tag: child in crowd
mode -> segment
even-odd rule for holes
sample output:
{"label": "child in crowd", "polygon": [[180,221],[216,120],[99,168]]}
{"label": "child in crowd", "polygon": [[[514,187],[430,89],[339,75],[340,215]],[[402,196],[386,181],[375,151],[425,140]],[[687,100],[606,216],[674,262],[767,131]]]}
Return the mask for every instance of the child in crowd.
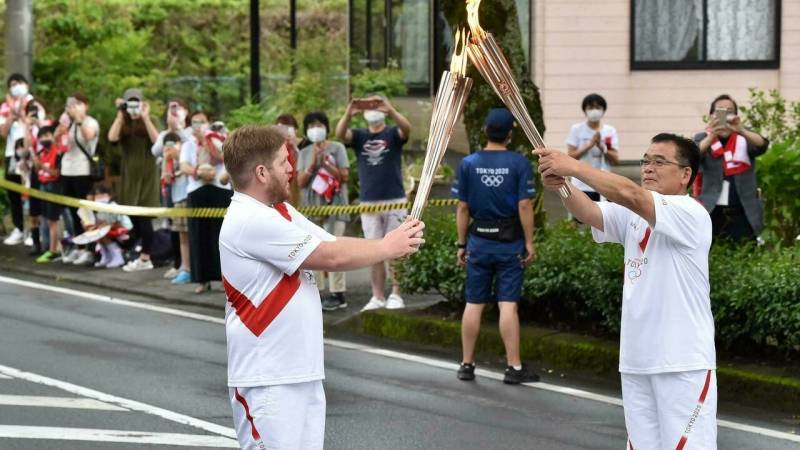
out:
{"label": "child in crowd", "polygon": [[[101,259],[93,265],[99,268],[118,268],[123,266],[125,262],[119,241],[127,240],[133,225],[129,217],[125,215],[101,211],[93,212],[84,208],[80,208],[79,213],[83,227],[87,230],[84,234],[75,237],[73,241],[82,244],[92,242],[98,242]],[[112,200],[110,189],[103,184],[99,183],[94,186],[87,199],[103,204],[116,205]]]}
{"label": "child in crowd", "polygon": [[[32,158],[40,189],[45,192],[55,194],[61,194],[60,174],[61,160],[63,153],[60,147],[54,141],[54,126],[45,126],[39,128],[37,135],[36,150]],[[64,207],[55,203],[44,201],[40,204],[42,215],[48,220],[49,247],[43,254],[36,259],[36,263],[49,263],[59,255],[59,219]]]}

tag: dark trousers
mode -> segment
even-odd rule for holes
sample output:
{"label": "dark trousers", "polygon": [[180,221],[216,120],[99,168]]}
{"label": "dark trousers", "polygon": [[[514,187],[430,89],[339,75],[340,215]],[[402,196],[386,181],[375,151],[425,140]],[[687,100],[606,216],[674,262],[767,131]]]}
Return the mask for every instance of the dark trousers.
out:
{"label": "dark trousers", "polygon": [[[61,184],[62,194],[66,196],[81,199],[85,199],[91,190],[93,185],[92,177],[88,176],[61,176],[59,180]],[[73,222],[74,232],[76,236],[82,234],[84,231],[81,221],[77,213],[77,208],[67,207]]]}
{"label": "dark trousers", "polygon": [[[23,204],[22,201],[21,194],[8,190],[7,193],[12,221],[14,226],[21,231],[24,230]],[[22,180],[20,176],[16,174],[10,174],[9,171],[12,170],[11,166],[15,163],[11,158],[7,157],[5,160],[5,179],[8,181],[21,184]]]}
{"label": "dark trousers", "polygon": [[129,216],[133,225],[133,232],[141,239],[142,253],[149,255],[151,254],[154,231],[152,224],[152,220],[150,217],[134,216]]}
{"label": "dark trousers", "polygon": [[733,242],[739,242],[754,241],[756,237],[752,227],[749,222],[743,209],[731,207],[716,206],[711,212],[712,226],[712,230],[714,238],[728,239]]}

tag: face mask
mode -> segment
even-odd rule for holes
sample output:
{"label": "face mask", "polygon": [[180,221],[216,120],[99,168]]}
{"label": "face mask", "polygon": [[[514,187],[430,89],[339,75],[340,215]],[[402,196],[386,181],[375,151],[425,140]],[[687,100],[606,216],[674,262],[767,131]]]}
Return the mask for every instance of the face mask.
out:
{"label": "face mask", "polygon": [[599,122],[602,118],[605,112],[601,109],[587,109],[586,112],[587,119],[592,122]]}
{"label": "face mask", "polygon": [[291,126],[287,126],[286,129],[286,130],[288,137],[293,138],[297,137],[296,136],[296,132],[295,128]]}
{"label": "face mask", "polygon": [[41,147],[45,149],[49,149],[52,147],[53,141],[51,140],[44,140],[40,141]]}
{"label": "face mask", "polygon": [[209,125],[205,122],[199,121],[192,121],[191,125],[193,130],[197,132],[203,132],[207,131]]}
{"label": "face mask", "polygon": [[308,129],[307,134],[309,140],[313,143],[317,143],[322,142],[326,139],[327,135],[327,131],[325,127],[314,127]]}
{"label": "face mask", "polygon": [[137,117],[141,115],[141,104],[138,102],[132,101],[128,101],[127,103],[126,110],[129,115],[133,117]]}
{"label": "face mask", "polygon": [[110,197],[105,195],[96,195],[94,199],[95,202],[103,203],[107,203],[110,201]]}
{"label": "face mask", "polygon": [[385,113],[375,110],[369,110],[364,112],[364,117],[366,121],[370,124],[377,124],[381,123],[385,121]]}
{"label": "face mask", "polygon": [[10,92],[12,96],[18,98],[27,95],[29,91],[28,90],[28,86],[25,84],[18,84],[12,87],[11,86]]}

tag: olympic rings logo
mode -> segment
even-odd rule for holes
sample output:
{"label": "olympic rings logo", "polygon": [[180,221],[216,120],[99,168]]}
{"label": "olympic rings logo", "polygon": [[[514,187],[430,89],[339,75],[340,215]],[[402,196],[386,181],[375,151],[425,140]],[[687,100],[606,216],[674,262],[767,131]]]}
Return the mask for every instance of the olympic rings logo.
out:
{"label": "olympic rings logo", "polygon": [[504,177],[501,175],[481,175],[481,182],[488,187],[499,187],[504,181]]}

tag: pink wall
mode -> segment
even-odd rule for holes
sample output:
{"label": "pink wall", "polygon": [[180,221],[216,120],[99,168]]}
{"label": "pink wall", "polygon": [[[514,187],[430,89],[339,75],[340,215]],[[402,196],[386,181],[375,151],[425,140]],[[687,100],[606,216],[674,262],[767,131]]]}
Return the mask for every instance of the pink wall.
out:
{"label": "pink wall", "polygon": [[728,93],[743,104],[749,96],[747,88],[778,89],[789,99],[800,100],[800,1],[784,0],[782,6],[781,68],[777,70],[655,71],[630,71],[629,57],[630,0],[533,0],[535,9],[534,24],[534,80],[541,90],[547,130],[545,138],[549,145],[562,148],[571,125],[584,119],[579,103],[587,93],[596,92],[604,96],[610,105],[605,121],[616,128],[620,136],[621,158],[627,160],[638,159],[646,148],[651,137],[661,131],[676,132],[690,137],[703,127],[702,116],[707,113],[709,102],[720,93]]}

